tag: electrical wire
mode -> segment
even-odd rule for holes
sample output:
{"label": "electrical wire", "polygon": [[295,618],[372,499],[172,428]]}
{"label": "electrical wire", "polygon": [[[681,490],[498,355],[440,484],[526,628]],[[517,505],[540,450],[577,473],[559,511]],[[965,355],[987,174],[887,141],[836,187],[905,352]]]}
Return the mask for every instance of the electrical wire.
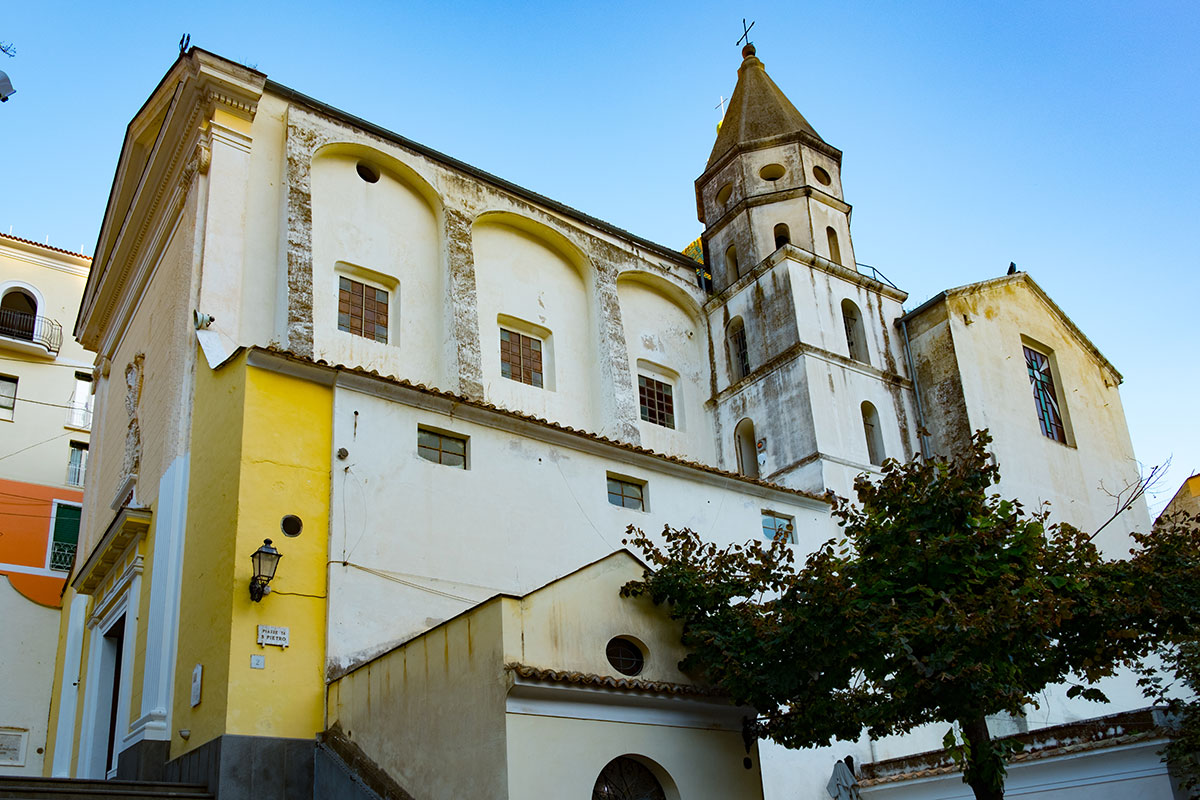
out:
{"label": "electrical wire", "polygon": [[383,579],[397,583],[422,591],[449,599],[471,604],[478,603],[477,599],[463,596],[425,586],[402,578],[395,574],[347,561],[330,560],[327,564],[340,564],[344,566],[351,567]]}
{"label": "electrical wire", "polygon": [[0,357],[0,361],[24,364],[31,364],[41,366],[47,366],[71,368],[77,371],[92,371],[92,365],[82,363],[78,364],[62,363],[48,363],[40,361],[29,360]]}
{"label": "electrical wire", "polygon": [[270,593],[274,595],[297,596],[306,597],[316,599],[327,599],[327,595],[320,595],[297,592],[288,592],[275,589],[271,589]]}
{"label": "electrical wire", "polygon": [[0,460],[6,459],[47,443],[66,437],[76,435],[77,431],[68,431],[54,436],[21,449],[4,455],[0,455]]}
{"label": "electrical wire", "polygon": [[80,409],[79,405],[53,403],[44,401],[35,400],[18,395],[14,397],[15,401],[35,404],[37,405],[61,408],[66,409]]}

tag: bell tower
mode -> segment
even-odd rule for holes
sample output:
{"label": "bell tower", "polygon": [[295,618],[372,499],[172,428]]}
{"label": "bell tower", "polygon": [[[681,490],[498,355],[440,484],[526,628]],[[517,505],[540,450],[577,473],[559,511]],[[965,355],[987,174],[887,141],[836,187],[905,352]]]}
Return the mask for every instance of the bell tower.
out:
{"label": "bell tower", "polygon": [[743,48],[737,83],[705,170],[695,183],[699,219],[705,226],[703,241],[705,257],[718,292],[731,285],[786,243],[853,270],[855,264],[849,229],[850,206],[844,202],[840,177],[842,152],[825,142],[770,78],[752,43]]}
{"label": "bell tower", "polygon": [[905,293],[872,274],[858,272],[849,230],[851,208],[843,199],[841,180],[842,153],[825,141],[768,76],[751,43],[743,48],[736,87],[706,166],[695,185],[705,262],[713,279],[713,293],[706,305],[712,346],[713,404],[721,465],[745,474],[817,493],[830,489],[849,496],[857,474],[877,470],[887,456],[906,457],[916,450],[913,399],[894,322],[902,315]]}

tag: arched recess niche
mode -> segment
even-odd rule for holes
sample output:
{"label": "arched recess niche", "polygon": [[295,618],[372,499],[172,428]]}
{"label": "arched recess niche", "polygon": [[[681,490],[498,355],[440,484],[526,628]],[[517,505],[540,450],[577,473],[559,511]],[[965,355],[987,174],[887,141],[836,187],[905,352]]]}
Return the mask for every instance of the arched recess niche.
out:
{"label": "arched recess niche", "polygon": [[[596,401],[601,383],[598,373],[601,357],[595,308],[594,269],[585,254],[563,234],[533,219],[505,211],[492,211],[479,215],[471,226],[484,389],[490,401],[556,421],[595,430],[600,427],[596,414]],[[552,374],[546,375],[543,388],[531,387],[502,376],[499,351],[501,326],[518,333],[546,339],[547,350],[553,354]]]}
{"label": "arched recess niche", "polygon": [[734,441],[738,472],[743,475],[754,478],[760,477],[760,473],[757,454],[757,446],[753,421],[749,418],[744,418],[735,426],[734,435]]}
{"label": "arched recess niche", "polygon": [[[311,169],[314,348],[319,357],[436,385],[444,385],[445,289],[442,237],[444,212],[441,199],[433,187],[409,166],[381,151],[358,143],[332,143],[314,153]],[[338,329],[339,284],[342,277],[388,293],[387,343]],[[379,176],[372,182],[363,178],[364,172]]]}
{"label": "arched recess niche", "polygon": [[649,370],[648,376],[672,384],[676,415],[676,429],[668,429],[639,419],[644,445],[670,454],[710,457],[713,447],[712,432],[703,403],[708,377],[707,335],[700,307],[684,289],[655,273],[636,269],[622,272],[617,278],[617,289],[634,393],[637,402],[639,363],[659,364],[666,370]]}

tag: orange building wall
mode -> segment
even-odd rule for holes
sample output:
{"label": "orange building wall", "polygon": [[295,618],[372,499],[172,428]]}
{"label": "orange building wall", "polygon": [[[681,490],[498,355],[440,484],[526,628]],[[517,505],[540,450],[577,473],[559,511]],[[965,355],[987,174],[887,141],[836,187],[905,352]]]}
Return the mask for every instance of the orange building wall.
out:
{"label": "orange building wall", "polygon": [[34,575],[12,570],[13,565],[44,570],[47,564],[47,553],[51,536],[51,522],[54,500],[78,503],[82,501],[82,492],[47,486],[0,479],[0,575],[5,575],[13,587],[25,597],[41,605],[56,608],[61,606],[61,594],[68,573],[55,573],[51,575]]}

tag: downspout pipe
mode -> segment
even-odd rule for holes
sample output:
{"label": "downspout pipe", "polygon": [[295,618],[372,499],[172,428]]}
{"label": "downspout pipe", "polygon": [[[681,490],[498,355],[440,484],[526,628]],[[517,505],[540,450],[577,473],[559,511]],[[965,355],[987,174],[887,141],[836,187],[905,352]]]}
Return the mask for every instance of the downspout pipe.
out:
{"label": "downspout pipe", "polygon": [[914,392],[919,425],[918,436],[922,455],[926,460],[932,456],[928,441],[928,436],[926,432],[926,422],[918,379],[912,355],[907,326],[907,315],[898,320],[903,333],[905,359],[909,370]]}

